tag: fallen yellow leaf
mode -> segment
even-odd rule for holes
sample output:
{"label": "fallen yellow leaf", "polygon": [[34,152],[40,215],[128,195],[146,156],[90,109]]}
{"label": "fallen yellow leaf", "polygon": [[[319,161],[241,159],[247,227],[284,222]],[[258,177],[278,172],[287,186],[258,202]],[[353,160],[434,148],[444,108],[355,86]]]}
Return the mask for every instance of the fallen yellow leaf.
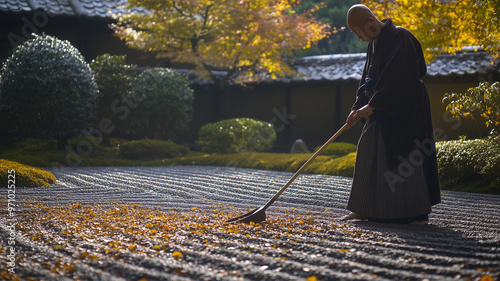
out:
{"label": "fallen yellow leaf", "polygon": [[307,277],[306,281],[316,281],[319,279],[314,275]]}
{"label": "fallen yellow leaf", "polygon": [[174,251],[172,254],[172,256],[176,259],[180,259],[182,257],[182,253],[178,251]]}

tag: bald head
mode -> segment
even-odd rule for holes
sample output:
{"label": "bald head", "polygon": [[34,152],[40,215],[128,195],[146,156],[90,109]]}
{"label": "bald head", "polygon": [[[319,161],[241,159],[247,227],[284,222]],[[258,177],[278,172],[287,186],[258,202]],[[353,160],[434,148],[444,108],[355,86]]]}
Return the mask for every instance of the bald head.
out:
{"label": "bald head", "polygon": [[383,25],[376,17],[370,9],[366,6],[361,4],[357,4],[352,6],[349,10],[347,14],[347,24],[352,31],[361,39],[366,42],[370,42],[377,39],[381,29]]}
{"label": "bald head", "polygon": [[349,10],[347,14],[347,23],[350,28],[356,26],[358,27],[363,26],[369,21],[369,18],[376,19],[376,18],[372,11],[366,6],[361,4],[356,4],[358,5],[353,5]]}

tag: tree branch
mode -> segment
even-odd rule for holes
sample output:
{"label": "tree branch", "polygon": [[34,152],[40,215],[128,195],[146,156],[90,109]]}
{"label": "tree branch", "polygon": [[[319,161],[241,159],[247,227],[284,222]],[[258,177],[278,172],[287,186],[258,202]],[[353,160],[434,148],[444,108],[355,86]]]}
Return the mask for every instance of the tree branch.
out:
{"label": "tree branch", "polygon": [[175,1],[172,1],[173,6],[174,10],[175,10],[181,14],[182,16],[186,16],[182,10],[177,6]]}

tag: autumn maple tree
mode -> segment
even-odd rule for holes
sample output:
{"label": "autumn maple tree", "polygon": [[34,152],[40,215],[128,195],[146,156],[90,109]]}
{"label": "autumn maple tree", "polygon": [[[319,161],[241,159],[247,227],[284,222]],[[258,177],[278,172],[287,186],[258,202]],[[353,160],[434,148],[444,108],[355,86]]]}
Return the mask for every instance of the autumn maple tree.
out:
{"label": "autumn maple tree", "polygon": [[445,53],[455,53],[465,46],[479,46],[492,55],[494,59],[500,58],[500,1],[496,0],[421,0],[417,1],[401,0],[386,1],[376,0],[365,0],[361,2],[370,7],[379,18],[392,18],[395,24],[403,26],[411,31],[420,41],[425,51],[425,55],[428,62],[434,58],[436,54]]}
{"label": "autumn maple tree", "polygon": [[[167,0],[163,1],[151,0],[129,0],[126,8],[130,11],[140,9],[144,12],[128,13],[116,15],[117,23],[113,27],[117,35],[131,47],[155,53],[159,56],[175,62],[192,64],[198,76],[212,79],[219,85],[230,82],[241,82],[241,76],[251,80],[256,70],[266,70],[272,77],[294,73],[287,61],[296,49],[308,48],[327,35],[328,26],[315,21],[309,14],[297,14],[293,8],[296,3],[292,0],[187,0],[177,1]],[[217,70],[224,70],[222,76]]]}

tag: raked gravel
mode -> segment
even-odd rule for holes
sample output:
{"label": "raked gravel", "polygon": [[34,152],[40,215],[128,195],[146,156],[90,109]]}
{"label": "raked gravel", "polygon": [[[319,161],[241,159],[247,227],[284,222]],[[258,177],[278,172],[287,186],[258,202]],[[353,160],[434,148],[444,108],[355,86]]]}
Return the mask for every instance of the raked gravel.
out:
{"label": "raked gravel", "polygon": [[[282,236],[278,239],[263,235],[249,240],[242,235],[227,233],[219,246],[207,246],[203,243],[183,242],[168,247],[183,249],[183,258],[179,260],[124,252],[126,263],[104,259],[97,262],[76,262],[69,276],[62,276],[45,264],[64,259],[68,263],[77,258],[72,250],[60,251],[51,247],[50,242],[40,243],[25,239],[22,232],[16,232],[18,251],[33,252],[33,258],[17,265],[16,269],[21,280],[31,276],[36,280],[307,280],[498,280],[500,273],[500,196],[446,191],[442,195],[442,203],[434,207],[428,225],[395,225],[361,221],[343,222],[338,219],[350,212],[345,210],[352,178],[319,175],[301,175],[267,211],[268,218],[299,218],[306,215],[313,216],[315,223],[322,226],[321,231],[303,234],[287,239]],[[89,167],[48,169],[56,175],[57,183],[48,188],[16,188],[17,215],[22,217],[24,203],[36,200],[48,207],[67,204],[107,205],[132,203],[144,208],[152,208],[166,212],[190,212],[195,207],[200,210],[208,210],[215,205],[222,206],[229,213],[244,212],[264,204],[289,180],[293,173],[222,167],[175,166],[171,167]],[[9,231],[6,213],[6,189],[3,189],[2,212],[0,219],[0,233],[2,238],[1,269],[6,270]],[[264,224],[264,228],[273,226]]]}

